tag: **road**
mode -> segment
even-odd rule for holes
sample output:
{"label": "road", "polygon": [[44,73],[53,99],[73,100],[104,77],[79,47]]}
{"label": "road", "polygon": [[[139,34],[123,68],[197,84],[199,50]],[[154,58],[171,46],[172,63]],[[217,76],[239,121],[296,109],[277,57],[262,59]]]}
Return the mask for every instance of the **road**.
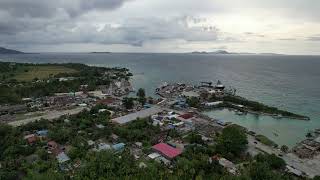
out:
{"label": "road", "polygon": [[77,108],[66,110],[62,110],[60,111],[54,110],[46,112],[45,113],[44,115],[39,116],[25,119],[11,122],[7,124],[17,127],[15,126],[19,126],[32,122],[42,119],[44,119],[51,120],[56,119],[64,115],[71,115],[76,114],[80,112],[85,109],[87,108],[85,107],[75,107]]}
{"label": "road", "polygon": [[138,118],[145,118],[152,115],[156,114],[162,111],[163,110],[159,107],[155,105],[154,106],[150,108],[144,109],[143,110],[128,114],[124,116],[119,117],[112,119],[112,121],[122,125],[135,120]]}
{"label": "road", "polygon": [[320,175],[320,155],[317,156],[312,159],[301,159],[292,153],[284,154],[282,152],[278,149],[267,146],[255,140],[254,136],[248,135],[248,152],[253,156],[261,152],[264,152],[270,154],[277,154],[275,155],[283,154],[281,157],[286,163],[288,165],[300,171],[304,172],[307,176],[312,178],[317,175]]}

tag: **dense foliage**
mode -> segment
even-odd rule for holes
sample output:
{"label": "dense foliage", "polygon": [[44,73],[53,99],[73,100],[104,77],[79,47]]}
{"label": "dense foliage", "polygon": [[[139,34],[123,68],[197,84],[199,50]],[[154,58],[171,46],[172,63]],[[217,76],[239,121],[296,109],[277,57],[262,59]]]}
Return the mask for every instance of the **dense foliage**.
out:
{"label": "dense foliage", "polygon": [[218,152],[226,157],[231,158],[238,156],[245,151],[248,143],[246,134],[243,131],[236,127],[232,126],[227,126],[229,127],[224,128],[221,135],[218,138],[217,146],[217,150]]}

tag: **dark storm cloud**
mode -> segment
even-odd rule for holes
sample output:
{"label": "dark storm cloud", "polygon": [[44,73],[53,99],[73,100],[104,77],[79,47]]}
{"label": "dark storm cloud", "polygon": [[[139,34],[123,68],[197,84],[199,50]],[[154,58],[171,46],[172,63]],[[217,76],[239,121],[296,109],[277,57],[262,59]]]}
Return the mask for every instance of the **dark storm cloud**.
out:
{"label": "dark storm cloud", "polygon": [[169,20],[166,20],[158,18],[134,18],[126,20],[126,23],[122,24],[117,27],[113,27],[109,23],[99,30],[98,31],[96,26],[86,23],[80,24],[61,21],[56,21],[55,23],[35,22],[29,24],[37,24],[37,28],[33,28],[32,31],[22,31],[11,36],[0,34],[0,38],[6,43],[17,44],[24,44],[28,43],[37,44],[49,44],[72,43],[88,43],[111,44],[129,44],[133,46],[142,46],[145,41],[156,40],[181,39],[187,41],[215,41],[217,38],[218,30],[214,27],[189,27],[188,22],[191,18],[180,17]]}
{"label": "dark storm cloud", "polygon": [[123,4],[125,0],[0,0],[0,11],[4,11],[10,14],[15,17],[27,17],[25,16],[33,17],[37,17],[46,18],[55,16],[59,12],[63,11],[72,16],[77,16],[87,12],[91,10],[110,10],[115,9],[119,7]]}

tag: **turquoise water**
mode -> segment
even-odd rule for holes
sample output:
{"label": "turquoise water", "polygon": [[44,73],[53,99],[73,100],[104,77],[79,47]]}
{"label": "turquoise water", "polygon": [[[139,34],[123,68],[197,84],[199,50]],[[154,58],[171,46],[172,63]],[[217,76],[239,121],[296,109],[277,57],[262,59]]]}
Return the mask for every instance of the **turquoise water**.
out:
{"label": "turquoise water", "polygon": [[[320,127],[320,56],[278,56],[256,55],[208,55],[186,54],[159,54],[125,53],[97,54],[72,53],[50,53],[45,54],[4,55],[0,55],[0,60],[5,61],[30,62],[39,63],[54,63],[75,62],[93,65],[106,66],[113,67],[117,66],[129,68],[133,72],[134,76],[132,81],[136,89],[142,87],[146,89],[148,95],[153,95],[154,90],[161,82],[174,82],[197,83],[200,81],[215,81],[220,80],[227,86],[231,86],[237,88],[237,93],[249,99],[259,101],[269,105],[278,107],[282,109],[309,116],[312,121],[303,121],[287,119],[274,119],[270,117],[264,116],[257,117],[252,115],[244,116],[238,116],[227,111],[209,112],[210,116],[237,123],[257,132],[265,135],[272,139],[279,144],[286,144],[291,146],[303,139],[306,133],[310,130]],[[279,136],[275,137],[272,132],[276,132]]]}
{"label": "turquoise water", "polygon": [[[276,119],[269,116],[260,116],[252,114],[242,115],[240,116],[235,114],[234,112],[227,109],[205,112],[205,114],[211,117],[217,118],[225,122],[231,122],[245,127],[249,130],[256,132],[258,134],[262,134],[266,136],[278,144],[281,145],[285,144],[291,147],[297,142],[297,140],[303,139],[304,129],[302,132],[301,128],[305,126],[306,128],[306,123],[310,123],[308,122],[295,120],[283,118],[284,119]],[[274,135],[277,134],[278,136]]]}

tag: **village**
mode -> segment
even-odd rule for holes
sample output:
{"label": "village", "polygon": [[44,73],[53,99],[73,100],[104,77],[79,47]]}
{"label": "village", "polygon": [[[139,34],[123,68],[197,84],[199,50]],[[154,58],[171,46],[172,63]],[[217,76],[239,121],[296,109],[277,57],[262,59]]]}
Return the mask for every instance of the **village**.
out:
{"label": "village", "polygon": [[[89,91],[86,84],[80,85],[78,91],[69,93],[56,93],[52,96],[48,96],[36,98],[23,98],[23,105],[0,106],[0,122],[17,127],[29,126],[33,127],[23,131],[21,139],[25,141],[30,148],[47,153],[46,157],[56,160],[60,171],[74,176],[77,169],[86,166],[79,156],[84,153],[108,151],[118,155],[127,150],[139,164],[139,168],[146,168],[151,160],[170,169],[176,167],[177,158],[182,157],[187,148],[198,144],[202,146],[209,147],[217,145],[217,139],[223,134],[225,129],[237,129],[248,138],[246,153],[253,157],[259,154],[270,154],[282,159],[287,163],[285,171],[297,177],[313,177],[320,174],[318,170],[320,165],[312,166],[303,162],[302,158],[313,158],[318,152],[320,145],[318,136],[304,141],[292,150],[285,150],[266,144],[253,132],[241,126],[206,116],[202,113],[202,110],[218,108],[231,108],[240,115],[252,112],[253,107],[247,106],[239,100],[235,101],[231,97],[236,96],[236,89],[228,89],[219,81],[215,84],[211,82],[201,82],[198,86],[179,83],[169,84],[165,83],[154,91],[160,98],[147,97],[143,89],[138,89],[136,97],[126,96],[134,91],[130,83],[126,78],[116,78],[108,85],[100,85],[94,90]],[[233,175],[240,175],[243,168],[243,163],[238,163],[234,160],[217,153],[211,155],[207,161],[211,163],[216,162],[227,172]],[[41,157],[36,152],[27,156],[26,160],[31,163],[35,162]],[[69,78],[62,78],[61,81],[73,81]],[[105,72],[110,76],[119,76],[109,72]],[[77,136],[74,141],[70,136]]]}

